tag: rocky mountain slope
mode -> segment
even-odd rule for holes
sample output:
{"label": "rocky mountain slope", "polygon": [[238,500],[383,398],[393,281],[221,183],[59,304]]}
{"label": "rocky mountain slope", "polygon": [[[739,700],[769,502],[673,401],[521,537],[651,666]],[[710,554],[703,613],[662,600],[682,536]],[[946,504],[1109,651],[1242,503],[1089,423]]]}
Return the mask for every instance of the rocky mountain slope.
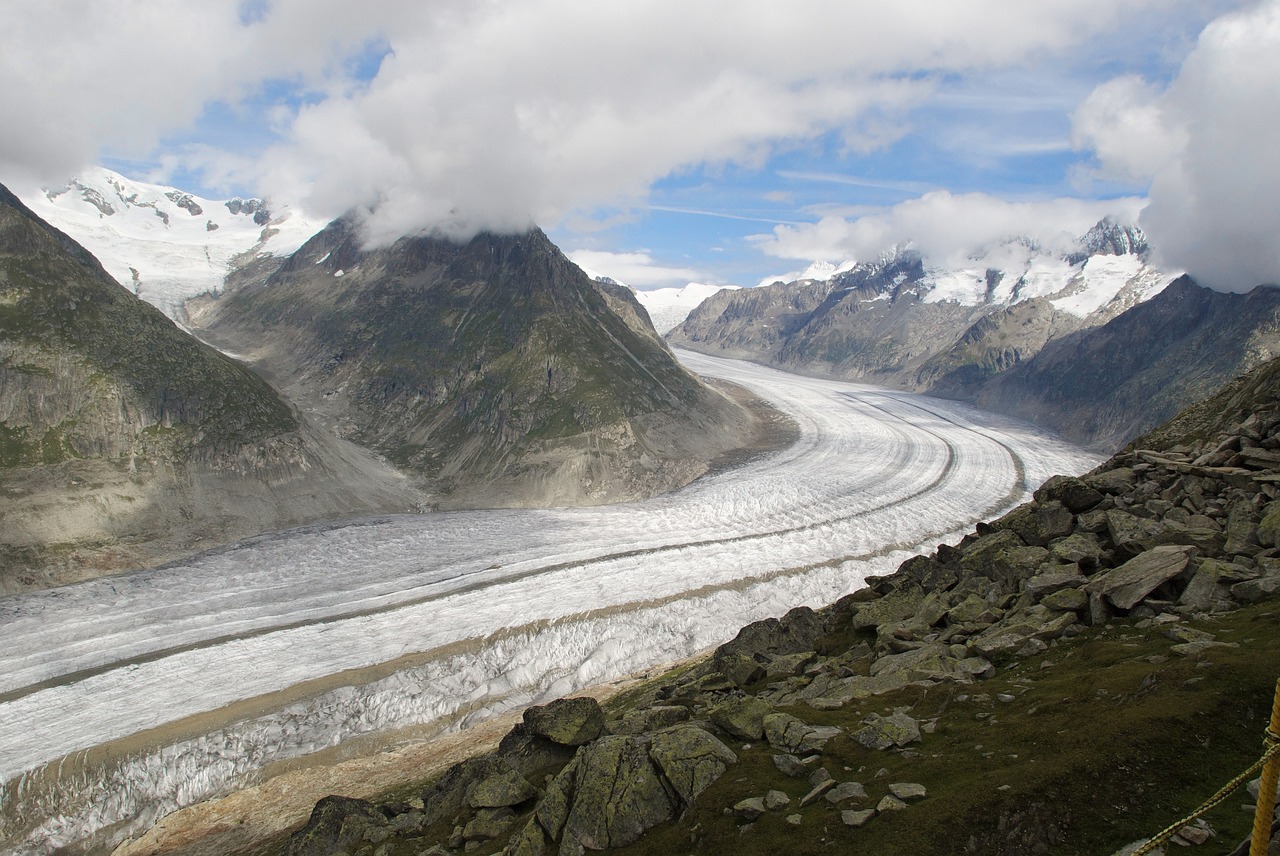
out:
{"label": "rocky mountain slope", "polygon": [[154,308],[118,286],[89,252],[36,216],[8,191],[0,186],[0,545],[0,593],[71,581],[85,574],[138,567],[271,529],[342,514],[412,508],[417,496],[388,468],[308,427],[264,381],[232,360],[185,334]]}
{"label": "rocky mountain slope", "polygon": [[1151,266],[1141,230],[1103,221],[1081,238],[1077,251],[1057,256],[1040,251],[1033,242],[1014,242],[972,258],[974,268],[930,269],[916,253],[898,249],[874,263],[857,265],[826,280],[807,280],[712,296],[668,336],[671,342],[697,350],[756,360],[803,373],[853,378],[955,398],[1042,424],[1081,444],[1111,450],[1277,352],[1276,290],[1265,287],[1246,297],[1208,292],[1185,277],[1175,280]]}
{"label": "rocky mountain slope", "polygon": [[275,271],[191,310],[203,336],[253,360],[286,394],[338,432],[413,474],[447,506],[478,506],[596,503],[645,496],[683,484],[706,471],[721,454],[748,442],[751,418],[728,398],[709,389],[677,363],[628,289],[593,282],[537,230],[510,236],[483,234],[464,244],[426,236],[405,238],[386,248],[364,249],[356,219],[346,216],[321,231]]}
{"label": "rocky mountain slope", "polygon": [[[815,854],[841,850],[890,854],[1108,854],[1182,817],[1260,755],[1280,657],[1280,363],[1273,360],[1082,477],[1054,476],[1025,505],[850,595],[822,610],[801,609],[747,627],[709,657],[652,679],[603,706],[585,697],[532,708],[491,753],[457,764],[442,776],[376,803],[331,796],[289,840],[258,850],[292,854],[547,854],[626,847],[629,853]],[[1176,834],[1175,843],[1225,853],[1249,833],[1246,792]]]}

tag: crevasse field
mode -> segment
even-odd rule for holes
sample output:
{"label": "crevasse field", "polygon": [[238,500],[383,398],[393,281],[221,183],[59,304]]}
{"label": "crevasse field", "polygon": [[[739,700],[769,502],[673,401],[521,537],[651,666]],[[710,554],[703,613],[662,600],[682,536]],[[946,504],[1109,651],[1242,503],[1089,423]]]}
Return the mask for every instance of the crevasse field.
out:
{"label": "crevasse field", "polygon": [[1029,427],[956,404],[857,384],[796,377],[763,367],[681,352],[691,369],[748,387],[797,420],[802,436],[793,447],[647,502],[609,507],[468,512],[389,517],[279,533],[161,569],[0,600],[0,850],[35,854],[91,838],[99,849],[146,827],[171,810],[240,787],[270,763],[303,756],[350,739],[432,724],[442,731],[698,652],[732,637],[743,624],[802,605],[821,605],[860,587],[866,575],[891,572],[900,562],[1014,506],[1049,475],[1093,467],[1097,458]]}

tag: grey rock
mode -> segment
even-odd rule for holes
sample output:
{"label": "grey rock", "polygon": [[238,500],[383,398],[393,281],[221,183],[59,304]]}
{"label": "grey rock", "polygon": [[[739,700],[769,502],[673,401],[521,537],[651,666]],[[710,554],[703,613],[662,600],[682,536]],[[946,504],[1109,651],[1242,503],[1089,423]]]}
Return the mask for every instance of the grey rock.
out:
{"label": "grey rock", "polygon": [[467,803],[473,808],[495,808],[518,805],[536,797],[538,792],[527,780],[513,768],[488,777],[477,783],[470,791]]}
{"label": "grey rock", "polygon": [[876,807],[876,812],[881,813],[888,811],[893,811],[902,810],[908,808],[908,804],[897,798],[891,795],[885,795],[879,802]]}
{"label": "grey rock", "polygon": [[854,740],[865,747],[876,750],[883,750],[895,747],[901,747],[920,740],[919,722],[904,713],[896,713],[887,717],[872,713],[864,720],[865,726],[852,735]]}
{"label": "grey rock", "polygon": [[736,815],[750,822],[756,820],[767,811],[763,797],[752,797],[740,801],[734,805],[733,810]]}
{"label": "grey rock", "polygon": [[716,656],[715,661],[716,667],[728,680],[733,686],[744,687],[763,679],[766,673],[764,666],[752,657],[739,651],[734,650]]}
{"label": "grey rock", "polygon": [[683,724],[654,734],[648,753],[685,805],[690,805],[699,794],[713,783],[724,773],[728,766],[737,762],[735,753],[709,733],[693,725]]}
{"label": "grey rock", "polygon": [[905,782],[903,783],[890,783],[889,788],[890,794],[900,800],[907,802],[923,799],[927,796],[927,790],[923,785],[916,783]]}
{"label": "grey rock", "polygon": [[833,778],[829,771],[824,767],[819,767],[811,772],[807,780],[809,785],[812,787]]}
{"label": "grey rock", "polygon": [[771,757],[776,768],[785,775],[795,778],[807,778],[810,771],[794,754],[776,754]]}
{"label": "grey rock", "polygon": [[1052,610],[1060,611],[1077,612],[1087,608],[1088,602],[1087,594],[1079,588],[1065,588],[1042,598],[1041,603]]}
{"label": "grey rock", "polygon": [[1190,547],[1168,545],[1153,548],[1142,553],[1109,573],[1099,581],[1089,583],[1091,589],[1095,587],[1110,603],[1121,609],[1129,610],[1165,583],[1187,572],[1194,552]]}
{"label": "grey rock", "polygon": [[1088,511],[1102,501],[1104,495],[1080,479],[1072,476],[1054,475],[1043,484],[1034,493],[1034,498],[1041,503],[1053,500],[1060,502],[1073,513],[1077,514]]}
{"label": "grey rock", "polygon": [[791,800],[787,794],[778,790],[769,790],[764,797],[764,805],[769,810],[775,810],[790,804]]}
{"label": "grey rock", "polygon": [[561,840],[561,851],[568,844],[596,850],[624,846],[637,840],[649,828],[674,817],[676,809],[645,747],[636,737],[604,736],[579,750],[575,758],[552,782],[538,809],[538,818],[547,832]]}
{"label": "grey rock", "polygon": [[836,787],[837,784],[834,779],[826,779],[816,784],[812,788],[800,801],[800,807],[805,807],[812,804]]}
{"label": "grey rock", "polygon": [[1051,544],[1049,548],[1052,556],[1061,561],[1072,563],[1077,563],[1084,567],[1091,567],[1096,566],[1102,556],[1102,547],[1097,535],[1091,532],[1083,531],[1077,531]]}
{"label": "grey rock", "polygon": [[1247,603],[1254,603],[1280,594],[1280,575],[1270,575],[1262,578],[1238,583],[1231,586],[1230,590],[1233,597],[1238,600]]}
{"label": "grey rock", "polygon": [[852,800],[864,800],[868,798],[865,788],[860,782],[843,782],[838,784],[825,795],[827,801],[835,805]]}
{"label": "grey rock", "polygon": [[734,737],[746,740],[761,740],[764,735],[763,718],[774,711],[772,705],[754,696],[746,696],[742,698],[731,700],[712,709],[711,714],[712,722]]}
{"label": "grey rock", "polygon": [[839,728],[826,726],[811,726],[793,716],[783,713],[774,713],[766,716],[763,721],[765,739],[775,748],[792,753],[803,753],[820,752],[830,739],[842,732]]}
{"label": "grey rock", "polygon": [[523,716],[524,726],[529,733],[543,737],[555,743],[566,746],[582,746],[600,737],[605,732],[605,719],[598,703],[593,698],[582,697],[556,700],[547,705],[527,709]]}
{"label": "grey rock", "polygon": [[388,820],[378,808],[367,801],[337,796],[327,796],[316,804],[306,824],[290,836],[288,847],[288,856],[329,856],[334,853],[353,850],[366,840],[366,833],[376,828],[389,832]]}
{"label": "grey rock", "polygon": [[863,810],[845,810],[841,812],[841,820],[844,825],[853,828],[860,828],[876,816],[876,812],[873,808]]}
{"label": "grey rock", "polygon": [[800,826],[803,821],[802,815],[798,814],[792,814],[785,817],[785,822],[793,826]]}
{"label": "grey rock", "polygon": [[480,809],[475,816],[463,829],[463,841],[487,841],[498,837],[509,830],[515,820],[515,812],[509,807]]}
{"label": "grey rock", "polygon": [[689,721],[691,716],[688,708],[680,705],[657,705],[644,709],[628,711],[615,729],[615,733],[634,734],[658,730]]}
{"label": "grey rock", "polygon": [[771,679],[783,678],[801,674],[817,659],[817,654],[811,651],[794,654],[779,655],[765,666],[766,678]]}

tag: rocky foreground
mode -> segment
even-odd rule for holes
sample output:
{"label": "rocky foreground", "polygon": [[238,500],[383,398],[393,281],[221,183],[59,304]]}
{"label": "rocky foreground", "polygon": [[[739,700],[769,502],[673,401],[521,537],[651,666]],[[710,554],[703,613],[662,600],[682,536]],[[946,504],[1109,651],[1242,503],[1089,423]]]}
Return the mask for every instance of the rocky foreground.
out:
{"label": "rocky foreground", "polygon": [[[856,848],[873,853],[1110,853],[1184,815],[1258,757],[1280,662],[1280,409],[1276,365],[1269,364],[1081,478],[1057,476],[1038,489],[1032,501],[929,556],[917,557],[831,606],[752,624],[702,662],[651,680],[602,709],[593,699],[566,699],[530,710],[493,753],[463,762],[437,780],[379,803],[326,797],[286,845],[290,856],[497,853],[529,855],[619,848],[648,853],[820,853]],[[1230,852],[1248,832],[1252,808],[1243,794],[1175,839],[1209,853]]]}

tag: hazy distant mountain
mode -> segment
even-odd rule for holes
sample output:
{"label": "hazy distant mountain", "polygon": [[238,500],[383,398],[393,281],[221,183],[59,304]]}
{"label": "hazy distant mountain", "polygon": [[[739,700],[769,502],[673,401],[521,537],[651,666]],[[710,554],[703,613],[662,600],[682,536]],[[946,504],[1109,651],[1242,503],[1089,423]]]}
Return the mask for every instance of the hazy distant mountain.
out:
{"label": "hazy distant mountain", "polygon": [[690,312],[712,295],[724,290],[738,290],[738,286],[718,286],[692,282],[682,287],[645,290],[634,289],[636,298],[647,311],[656,331],[664,334],[684,321]]}
{"label": "hazy distant mountain", "polygon": [[98,258],[110,276],[175,320],[183,320],[183,302],[201,292],[222,290],[227,273],[263,257],[283,260],[325,225],[284,206],[276,206],[259,199],[210,200],[176,188],[136,181],[96,166],[62,186],[33,190],[22,195],[27,205],[44,220],[72,236]]}
{"label": "hazy distant mountain", "polygon": [[340,514],[414,508],[415,496],[391,470],[315,432],[258,376],[182,331],[153,307],[118,286],[91,254],[30,211],[6,189],[0,186],[0,475],[0,593],[70,581],[86,574],[137,567],[272,529]]}
{"label": "hazy distant mountain", "polygon": [[677,363],[627,289],[592,281],[537,230],[515,236],[480,235],[464,245],[432,237],[407,237],[388,247],[365,250],[354,218],[346,216],[327,226],[265,280],[243,284],[193,313],[193,324],[228,348],[251,358],[293,399],[322,418],[339,433],[385,456],[451,505],[505,505],[600,502],[647,495],[685,483],[706,470],[710,461],[742,440],[747,418],[740,408],[701,383]]}

